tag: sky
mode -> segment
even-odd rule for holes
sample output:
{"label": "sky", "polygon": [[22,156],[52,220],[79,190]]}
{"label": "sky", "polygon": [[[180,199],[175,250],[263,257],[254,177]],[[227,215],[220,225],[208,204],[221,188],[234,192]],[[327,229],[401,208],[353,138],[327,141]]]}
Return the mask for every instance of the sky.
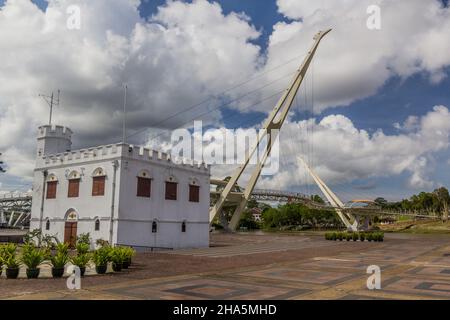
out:
{"label": "sky", "polygon": [[[281,134],[280,169],[278,174],[261,178],[256,187],[303,192],[318,192],[296,157],[300,154],[342,199],[386,197],[391,200],[399,200],[421,191],[430,191],[440,186],[450,186],[450,41],[450,11],[447,0],[323,0],[319,1],[275,0],[172,1],[158,0],[51,0],[0,0],[0,151],[8,173],[0,175],[0,191],[30,190],[34,165],[36,128],[48,119],[48,107],[38,95],[61,89],[61,104],[54,112],[55,122],[68,126],[74,131],[74,148],[113,143],[121,140],[121,118],[122,83],[128,83],[129,91],[127,122],[130,142],[159,148],[168,145],[161,134],[201,119],[207,127],[238,129],[260,127],[275,103],[313,42],[312,38],[316,31],[333,28],[321,44]],[[67,28],[67,8],[74,4],[80,7],[81,27],[74,30]],[[367,8],[374,4],[380,7],[380,30],[369,30]],[[232,172],[233,166],[213,166],[213,176],[224,177]]]}

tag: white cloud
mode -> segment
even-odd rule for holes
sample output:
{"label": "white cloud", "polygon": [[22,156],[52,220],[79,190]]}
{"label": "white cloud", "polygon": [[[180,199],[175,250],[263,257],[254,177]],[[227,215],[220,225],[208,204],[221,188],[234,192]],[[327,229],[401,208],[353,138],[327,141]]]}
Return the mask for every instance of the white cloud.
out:
{"label": "white cloud", "polygon": [[[296,55],[305,54],[312,44],[312,37],[317,31],[333,28],[332,32],[325,37],[316,54],[314,70],[316,112],[338,105],[348,105],[356,100],[365,98],[374,94],[394,75],[404,79],[418,72],[425,72],[434,84],[448,75],[443,70],[450,65],[450,8],[443,8],[440,0],[328,0],[314,1],[278,0],[279,11],[288,18],[301,20],[277,23],[271,35],[268,49],[266,69],[270,69]],[[381,30],[370,31],[366,26],[366,21],[369,16],[366,12],[367,6],[377,4],[381,9]],[[271,73],[267,77],[272,80],[280,75]],[[287,66],[292,69],[294,65]]]}
{"label": "white cloud", "polygon": [[[146,21],[138,15],[139,0],[50,0],[46,13],[40,10],[28,0],[8,0],[0,11],[0,150],[8,164],[8,175],[29,177],[33,166],[36,127],[48,121],[48,107],[38,94],[62,89],[62,105],[55,110],[55,121],[69,126],[75,131],[75,147],[114,142],[121,138],[122,83],[127,82],[129,87],[128,122],[129,132],[148,127],[173,128],[208,112],[205,120],[220,124],[223,119],[219,111],[212,109],[220,103],[214,100],[162,123],[161,121],[191,105],[208,98],[251,77],[261,75],[258,80],[228,93],[229,97],[235,97],[269,81],[284,78],[234,106],[242,111],[248,111],[249,104],[282,89],[299,60],[269,73],[276,66],[306,52],[316,31],[330,27],[334,29],[325,39],[319,48],[314,66],[316,111],[336,105],[344,105],[373,94],[393,75],[405,78],[417,72],[428,72],[431,81],[436,82],[447,76],[442,69],[450,64],[450,9],[440,8],[438,0],[314,1],[278,0],[280,12],[289,18],[302,20],[278,23],[274,26],[266,57],[252,41],[260,35],[245,15],[232,13],[225,16],[218,4],[200,0],[189,3],[171,1]],[[383,161],[392,160],[387,170],[390,175],[406,171],[423,173],[411,180],[414,185],[427,180],[420,157],[427,159],[427,154],[444,148],[448,145],[445,107],[436,107],[435,111],[415,121],[413,117],[397,127],[403,130],[399,136],[386,136],[381,131],[371,136],[366,131],[355,128],[350,119],[336,115],[314,124],[317,145],[326,145],[317,159],[317,169],[326,179],[335,180],[385,174]],[[367,3],[378,3],[382,9],[382,31],[369,31],[365,26]],[[66,7],[77,3],[81,9],[81,30],[67,30],[66,25]],[[288,172],[283,172],[273,182],[288,187],[298,176],[290,177]],[[251,109],[269,111],[273,105],[271,100]],[[286,131],[297,129],[307,123],[287,124]],[[336,157],[336,162],[319,162]],[[361,150],[354,159],[354,147]]]}
{"label": "white cloud", "polygon": [[331,184],[350,182],[359,179],[366,179],[374,177],[397,176],[405,172],[410,174],[407,184],[413,188],[431,188],[435,183],[429,179],[429,175],[433,170],[430,161],[434,153],[444,150],[448,150],[450,143],[450,112],[445,106],[435,106],[432,111],[417,119],[419,124],[414,130],[396,135],[386,135],[380,130],[371,135],[367,131],[356,128],[349,118],[339,115],[333,115],[325,117],[318,123],[313,119],[305,121],[287,123],[282,130],[281,148],[283,164],[280,173],[271,178],[263,178],[259,186],[275,189],[288,189],[305,183],[305,171],[302,165],[296,161],[296,156],[300,155],[314,166],[316,172],[327,182]]}
{"label": "white cloud", "polygon": [[[47,10],[43,12],[28,0],[8,0],[0,11],[0,124],[0,148],[8,162],[10,175],[29,176],[34,165],[27,165],[20,160],[33,157],[35,148],[35,134],[37,126],[44,124],[48,118],[48,105],[37,95],[62,89],[61,106],[54,109],[55,122],[69,126],[75,131],[75,147],[116,142],[121,138],[122,83],[127,82],[129,87],[127,119],[130,133],[141,128],[154,127],[173,128],[201,114],[209,113],[205,120],[220,122],[220,113],[210,109],[215,101],[212,101],[163,123],[161,121],[185,108],[211,96],[251,75],[259,60],[259,47],[249,42],[260,35],[244,15],[231,13],[224,16],[219,5],[202,0],[197,0],[192,3],[169,2],[147,21],[140,18],[138,10],[139,0],[50,0]],[[66,26],[66,7],[73,4],[81,6],[81,30],[69,30]]]}

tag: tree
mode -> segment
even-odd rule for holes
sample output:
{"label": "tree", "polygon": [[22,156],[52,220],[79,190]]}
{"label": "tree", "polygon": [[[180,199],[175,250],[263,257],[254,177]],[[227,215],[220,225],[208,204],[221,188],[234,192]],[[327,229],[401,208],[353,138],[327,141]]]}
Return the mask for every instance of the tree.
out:
{"label": "tree", "polygon": [[379,197],[375,199],[374,202],[378,205],[382,207],[385,207],[388,203],[388,202],[385,198],[381,197]]}
{"label": "tree", "polygon": [[312,196],[311,197],[312,201],[322,204],[325,204],[325,201],[318,195],[314,195]]}
{"label": "tree", "polygon": [[443,216],[443,220],[446,221],[448,220],[448,213],[450,202],[450,195],[448,189],[444,187],[441,187],[433,191],[433,193],[436,197],[438,201],[440,211],[441,211]]}

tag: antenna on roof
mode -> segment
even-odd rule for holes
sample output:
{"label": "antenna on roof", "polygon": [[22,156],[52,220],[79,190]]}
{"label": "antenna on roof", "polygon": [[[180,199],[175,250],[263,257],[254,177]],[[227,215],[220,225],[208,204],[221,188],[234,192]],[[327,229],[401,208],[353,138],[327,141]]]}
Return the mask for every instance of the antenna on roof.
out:
{"label": "antenna on roof", "polygon": [[122,141],[124,145],[126,142],[126,114],[127,96],[127,85],[125,82],[124,87],[124,96],[123,113],[123,134]]}
{"label": "antenna on roof", "polygon": [[59,106],[60,104],[60,90],[58,89],[57,93],[57,97],[55,100],[54,95],[53,91],[52,94],[50,96],[41,94],[38,95],[41,97],[46,101],[50,108],[49,117],[49,125],[53,124],[52,123],[52,120],[53,106]]}

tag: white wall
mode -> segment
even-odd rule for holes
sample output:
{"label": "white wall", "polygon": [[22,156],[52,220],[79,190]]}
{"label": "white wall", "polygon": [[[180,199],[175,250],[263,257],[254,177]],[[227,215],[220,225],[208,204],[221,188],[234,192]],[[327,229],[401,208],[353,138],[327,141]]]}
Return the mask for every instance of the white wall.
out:
{"label": "white wall", "polygon": [[[170,248],[205,247],[209,246],[209,231],[210,173],[209,168],[187,165],[177,165],[167,160],[166,156],[145,150],[134,149],[131,153],[127,146],[119,145],[115,146],[105,146],[53,156],[47,156],[37,161],[39,167],[36,169],[33,187],[33,195],[31,229],[39,229],[39,223],[43,184],[43,170],[47,170],[49,175],[55,175],[58,180],[56,199],[44,199],[44,210],[42,226],[44,234],[57,235],[60,241],[64,241],[64,225],[68,210],[73,209],[78,213],[78,234],[90,232],[94,244],[97,239],[109,240],[109,233],[112,201],[113,161],[118,159],[119,167],[117,172],[113,235],[113,243],[146,247]],[[152,178],[151,198],[137,198],[137,174],[144,169],[148,170]],[[92,196],[92,174],[99,166],[106,172],[105,196]],[[78,198],[68,198],[68,175],[74,170],[82,173]],[[178,189],[177,200],[165,200],[165,181],[170,174],[178,180]],[[200,203],[193,203],[188,201],[190,179],[195,178],[200,185]],[[158,232],[152,234],[152,222],[155,218],[158,222]],[[96,218],[101,220],[100,231],[94,231]],[[44,230],[47,217],[51,220],[50,231]],[[187,227],[185,233],[181,232],[181,224],[185,220]]]}

